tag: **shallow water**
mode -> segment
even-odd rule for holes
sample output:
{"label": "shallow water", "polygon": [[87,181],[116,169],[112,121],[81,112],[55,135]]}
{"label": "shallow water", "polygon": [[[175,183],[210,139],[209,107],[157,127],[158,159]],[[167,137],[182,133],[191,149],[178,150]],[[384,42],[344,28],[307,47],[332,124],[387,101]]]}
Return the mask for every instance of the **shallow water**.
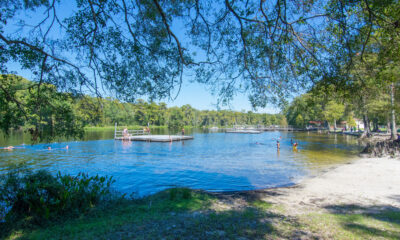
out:
{"label": "shallow water", "polygon": [[[183,142],[164,143],[134,142],[115,141],[111,139],[113,135],[113,131],[92,132],[86,134],[85,141],[73,141],[47,144],[27,145],[21,145],[14,151],[0,150],[0,174],[8,171],[17,164],[23,163],[31,170],[47,169],[53,172],[76,174],[80,172],[87,172],[92,175],[96,174],[113,176],[116,180],[115,187],[122,192],[130,193],[135,192],[139,195],[147,195],[174,186],[181,186],[212,191],[228,191],[256,189],[291,185],[308,175],[330,166],[346,162],[355,156],[360,150],[357,140],[351,136],[329,135],[315,133],[267,132],[260,134],[197,133],[192,133],[195,139]],[[28,141],[22,135],[4,139],[0,144],[4,146]],[[292,151],[291,140],[299,143],[298,151]],[[277,152],[276,139],[280,139],[281,150]],[[51,146],[52,150],[46,150],[47,146]],[[69,150],[63,149],[69,144]]]}

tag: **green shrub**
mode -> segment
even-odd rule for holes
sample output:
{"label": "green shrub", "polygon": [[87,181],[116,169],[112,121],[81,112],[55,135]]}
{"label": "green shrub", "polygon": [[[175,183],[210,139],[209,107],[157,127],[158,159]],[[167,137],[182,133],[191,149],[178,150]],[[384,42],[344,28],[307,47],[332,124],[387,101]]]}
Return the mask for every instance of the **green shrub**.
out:
{"label": "green shrub", "polygon": [[192,190],[188,188],[172,188],[170,189],[169,190],[169,196],[170,200],[188,199],[191,199],[192,197]]}
{"label": "green shrub", "polygon": [[110,177],[89,176],[81,173],[76,176],[62,175],[59,172],[55,177],[47,171],[43,170],[35,172],[15,170],[4,176],[0,176],[0,221],[10,223],[24,219],[36,224],[42,224],[50,220],[58,217],[73,216],[87,211],[100,203],[111,199],[111,184],[115,181]]}

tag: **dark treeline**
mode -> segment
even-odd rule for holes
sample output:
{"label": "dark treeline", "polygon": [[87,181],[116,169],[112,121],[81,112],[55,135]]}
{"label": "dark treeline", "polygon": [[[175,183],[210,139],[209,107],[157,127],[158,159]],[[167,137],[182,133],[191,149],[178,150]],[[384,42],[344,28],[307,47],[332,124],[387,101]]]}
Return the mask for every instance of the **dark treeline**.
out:
{"label": "dark treeline", "polygon": [[[54,85],[46,84],[38,84],[14,75],[4,75],[0,77],[1,86],[8,90],[0,92],[0,99],[14,98],[15,102],[5,101],[1,103],[0,112],[0,125],[3,131],[7,132],[11,129],[25,128],[31,133],[34,139],[57,135],[72,136],[81,135],[85,126],[113,126],[116,122],[120,125],[139,126],[165,126],[171,128],[179,128],[184,126],[195,127],[204,127],[213,126],[228,127],[236,124],[245,125],[286,125],[286,118],[280,114],[265,114],[255,113],[251,111],[241,112],[226,110],[213,111],[205,110],[198,110],[188,105],[168,108],[165,103],[146,102],[140,99],[133,103],[125,102],[110,98],[98,98],[80,94],[66,93],[59,92]],[[5,92],[10,93],[6,97]]]}

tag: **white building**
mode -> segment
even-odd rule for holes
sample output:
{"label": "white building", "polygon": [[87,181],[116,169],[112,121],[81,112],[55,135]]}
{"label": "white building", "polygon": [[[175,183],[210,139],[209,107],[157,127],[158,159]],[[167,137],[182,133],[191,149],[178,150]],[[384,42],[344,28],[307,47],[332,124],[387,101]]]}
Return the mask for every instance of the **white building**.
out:
{"label": "white building", "polygon": [[364,123],[362,119],[360,119],[354,118],[354,121],[355,119],[357,129],[362,129],[363,131],[364,127]]}

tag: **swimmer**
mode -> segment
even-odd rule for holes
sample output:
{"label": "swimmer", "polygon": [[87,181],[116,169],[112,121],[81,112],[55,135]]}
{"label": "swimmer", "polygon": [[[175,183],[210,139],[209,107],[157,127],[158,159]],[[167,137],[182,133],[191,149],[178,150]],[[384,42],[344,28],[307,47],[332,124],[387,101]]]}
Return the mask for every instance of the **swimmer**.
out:
{"label": "swimmer", "polygon": [[67,151],[69,148],[69,146],[67,144],[65,148]]}
{"label": "swimmer", "polygon": [[51,148],[52,147],[48,146],[47,150],[51,150]]}
{"label": "swimmer", "polygon": [[12,146],[8,146],[8,147],[1,148],[1,149],[8,150],[12,150],[16,147]]}

